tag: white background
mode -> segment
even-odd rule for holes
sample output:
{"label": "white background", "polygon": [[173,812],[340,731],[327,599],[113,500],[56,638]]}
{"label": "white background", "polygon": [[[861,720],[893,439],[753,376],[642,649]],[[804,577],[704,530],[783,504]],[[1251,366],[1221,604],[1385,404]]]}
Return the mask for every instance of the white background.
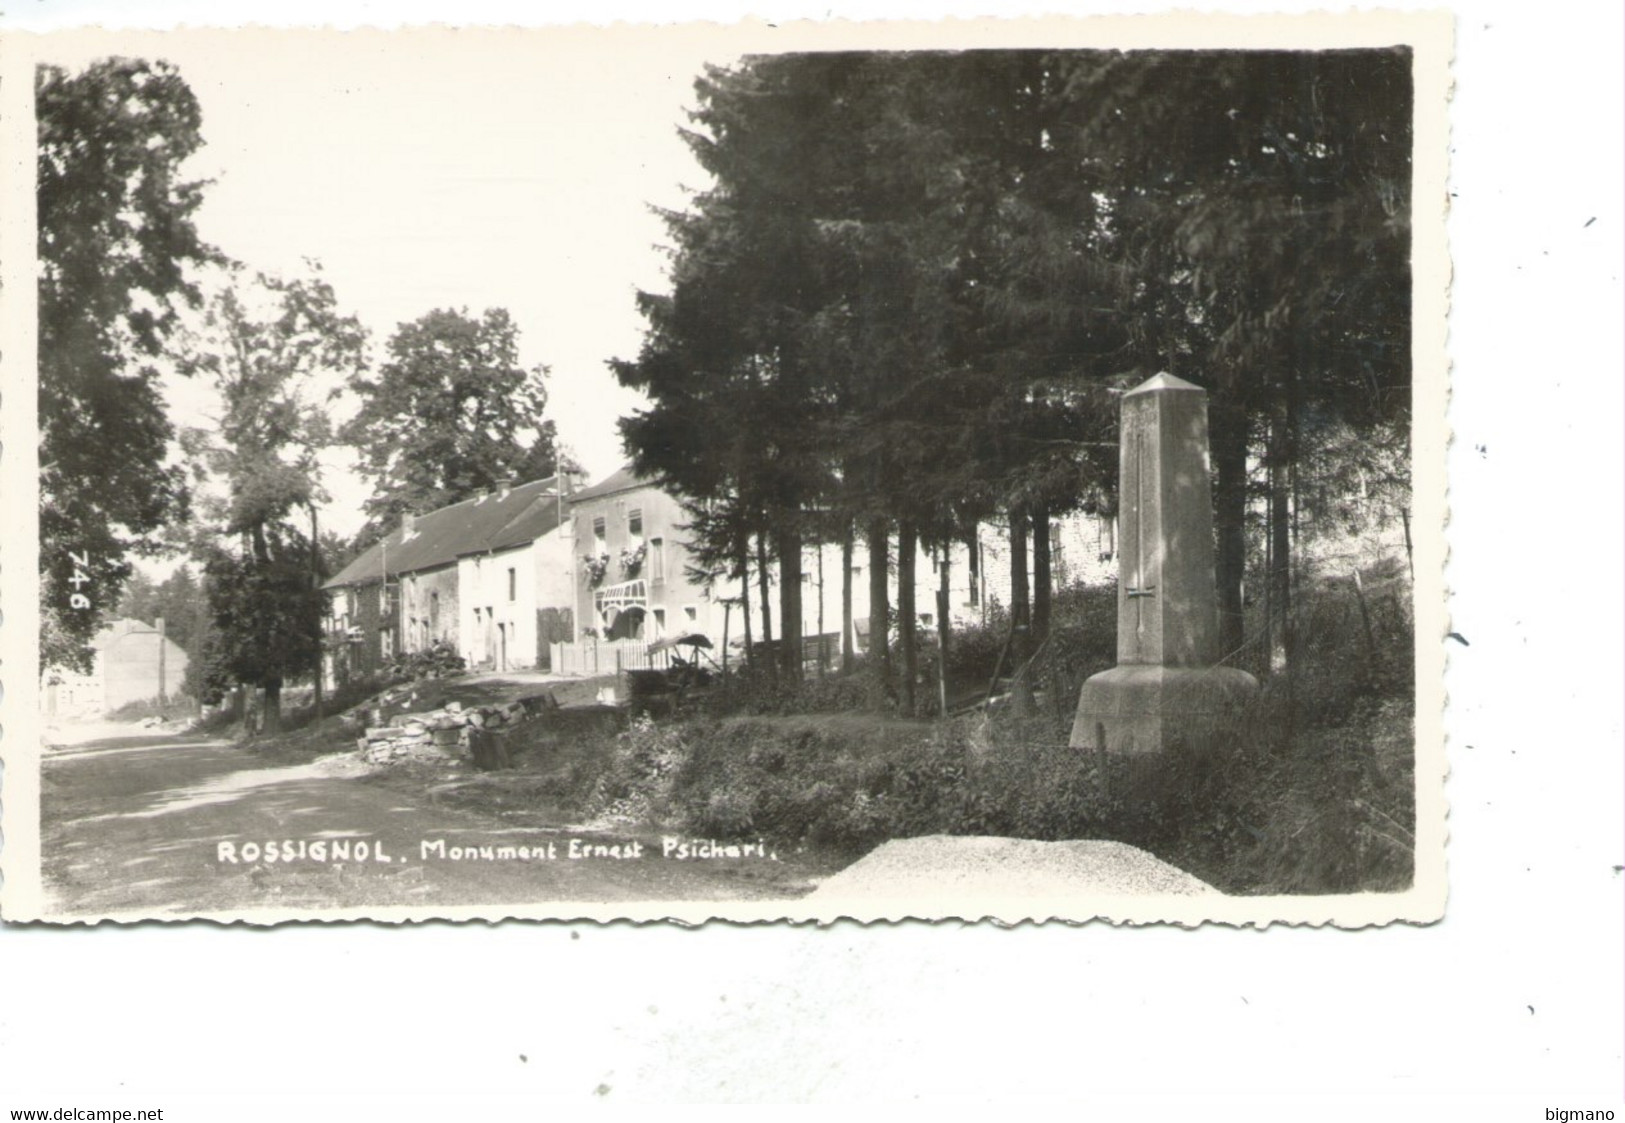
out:
{"label": "white background", "polygon": [[[205,925],[0,930],[0,1107],[168,1106],[167,1119],[540,1118],[540,1101],[1085,1099],[1087,1115],[1537,1119],[1549,1108],[1611,1108],[1624,1118],[1622,1030],[1622,559],[1622,23],[1617,3],[1459,3],[1450,231],[1453,265],[1452,625],[1471,645],[1450,648],[1451,899],[1442,924],[1381,930],[1192,930],[932,925],[676,929],[580,925],[294,926],[266,932]],[[518,21],[520,4],[67,4],[9,0],[1,25],[252,20],[281,22]],[[672,16],[985,14],[988,0],[932,5],[680,4],[643,7],[605,0],[551,5],[548,19]],[[1092,10],[1056,0],[1042,11]],[[1311,10],[1283,1],[1260,10]]]}

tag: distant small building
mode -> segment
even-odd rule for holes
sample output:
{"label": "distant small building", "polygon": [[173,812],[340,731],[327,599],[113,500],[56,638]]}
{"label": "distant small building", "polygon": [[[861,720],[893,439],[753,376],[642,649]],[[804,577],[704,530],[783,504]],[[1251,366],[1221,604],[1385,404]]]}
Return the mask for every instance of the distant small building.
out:
{"label": "distant small building", "polygon": [[94,658],[90,674],[67,671],[49,671],[44,685],[46,713],[51,716],[74,717],[112,712],[131,702],[180,695],[189,658],[184,650],[160,631],[160,626],[122,617],[107,624],[92,640]]}

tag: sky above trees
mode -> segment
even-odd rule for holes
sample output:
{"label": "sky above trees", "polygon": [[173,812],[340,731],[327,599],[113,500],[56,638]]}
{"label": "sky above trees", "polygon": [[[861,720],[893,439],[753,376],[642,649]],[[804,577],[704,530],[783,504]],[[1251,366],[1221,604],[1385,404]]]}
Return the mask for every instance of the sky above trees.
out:
{"label": "sky above trees", "polygon": [[[704,180],[677,133],[705,58],[696,41],[678,40],[610,53],[555,40],[462,33],[419,50],[395,42],[367,52],[344,36],[285,35],[245,39],[227,34],[89,36],[52,42],[46,57],[74,70],[109,52],[170,59],[194,92],[202,109],[205,146],[186,168],[193,178],[212,179],[196,218],[202,238],[253,269],[297,275],[305,258],[318,259],[342,306],[360,316],[378,357],[397,326],[437,308],[508,309],[518,329],[521,365],[548,365],[548,410],[563,440],[593,477],[610,473],[622,460],[616,420],[639,401],[603,365],[611,357],[635,353],[644,327],[635,305],[636,289],[662,287],[664,227],[647,205],[682,206],[685,187]],[[324,456],[324,481],[331,496],[324,523],[345,533],[359,528],[370,487],[355,470],[354,453],[339,448]],[[172,380],[169,395],[176,425],[204,424],[218,409],[204,380]],[[339,422],[354,404],[338,402]]]}

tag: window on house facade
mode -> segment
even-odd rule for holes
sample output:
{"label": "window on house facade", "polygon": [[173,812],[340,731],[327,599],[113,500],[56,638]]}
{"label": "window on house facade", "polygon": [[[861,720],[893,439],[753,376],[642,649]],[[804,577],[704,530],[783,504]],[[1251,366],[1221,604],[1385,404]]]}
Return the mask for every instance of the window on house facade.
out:
{"label": "window on house facade", "polygon": [[654,623],[654,630],[657,637],[665,635],[666,615],[664,608],[654,608],[652,612]]}
{"label": "window on house facade", "polygon": [[664,550],[665,544],[663,538],[654,538],[649,541],[647,571],[651,583],[665,581],[665,559]]}
{"label": "window on house facade", "polygon": [[510,567],[507,571],[508,593],[508,599],[511,603],[516,600],[517,584],[516,568]]}
{"label": "window on house facade", "polygon": [[684,607],[685,616],[687,621],[691,623],[697,622],[697,610],[696,606],[690,605]]}
{"label": "window on house facade", "polygon": [[642,544],[644,535],[643,528],[643,515],[641,509],[632,509],[628,514],[628,536],[632,547]]}
{"label": "window on house facade", "polygon": [[434,631],[438,632],[439,628],[439,620],[440,608],[438,591],[431,591],[429,601],[429,616],[430,626]]}
{"label": "window on house facade", "polygon": [[597,555],[607,554],[607,523],[603,516],[593,517],[593,532]]}

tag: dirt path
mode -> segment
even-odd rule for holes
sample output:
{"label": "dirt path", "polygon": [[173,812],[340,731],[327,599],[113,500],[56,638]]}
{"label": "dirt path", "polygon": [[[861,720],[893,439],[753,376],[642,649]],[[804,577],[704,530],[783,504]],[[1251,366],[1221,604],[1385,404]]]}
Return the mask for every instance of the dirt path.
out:
{"label": "dirt path", "polygon": [[515,827],[476,812],[434,806],[428,798],[374,782],[350,756],[271,766],[226,741],[127,728],[96,730],[96,738],[48,748],[43,765],[43,843],[46,885],[57,911],[77,915],[153,914],[188,915],[252,909],[460,906],[558,901],[705,900],[799,896],[813,885],[797,862],[756,856],[685,860],[663,856],[660,836],[595,834],[559,827]]}

